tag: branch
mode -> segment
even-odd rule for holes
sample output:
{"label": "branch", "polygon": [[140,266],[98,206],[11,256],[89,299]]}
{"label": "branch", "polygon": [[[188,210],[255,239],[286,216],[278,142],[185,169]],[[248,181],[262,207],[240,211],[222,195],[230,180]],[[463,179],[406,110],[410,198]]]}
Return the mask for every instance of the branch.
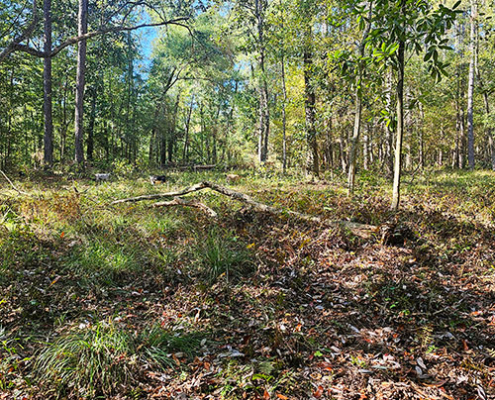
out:
{"label": "branch", "polygon": [[[357,223],[343,220],[337,221],[328,221],[319,217],[288,210],[284,210],[258,202],[246,194],[236,191],[209,181],[205,181],[187,188],[177,191],[158,194],[146,195],[113,201],[111,205],[129,202],[136,202],[148,200],[154,200],[166,198],[173,198],[186,195],[187,194],[203,190],[208,188],[236,200],[251,206],[257,211],[276,215],[287,214],[304,221],[308,222],[319,223],[331,227],[339,227],[350,230],[354,234],[363,238],[369,238],[378,231],[378,227],[371,225]],[[168,202],[154,204],[154,206],[171,205],[178,205],[173,200]]]}
{"label": "branch", "polygon": [[112,205],[117,204],[129,202],[136,202],[148,200],[154,200],[166,198],[177,197],[182,196],[187,194],[205,189],[208,186],[205,186],[205,181],[195,185],[188,188],[183,189],[179,191],[159,194],[145,195],[132,198],[123,199],[114,201],[111,203]]}
{"label": "branch", "polygon": [[22,42],[30,37],[33,33],[39,21],[39,18],[37,10],[37,1],[35,0],[33,2],[33,20],[23,32],[17,37],[13,39],[11,43],[0,52],[0,64],[6,58],[13,52],[17,50],[17,46]]}
{"label": "branch", "polygon": [[197,208],[203,211],[208,215],[213,218],[217,218],[218,214],[213,210],[202,203],[195,201],[186,201],[177,197],[170,201],[161,202],[153,204],[152,207],[156,208],[157,207],[164,207],[183,206]]}
{"label": "branch", "polygon": [[[175,25],[186,26],[180,23],[189,20],[189,17],[180,17],[170,20],[154,23],[145,23],[133,26],[118,26],[103,28],[82,35],[69,38],[53,49],[50,54],[20,43],[26,38],[19,40],[11,44],[12,49],[4,58],[13,51],[21,51],[40,58],[54,57],[64,49],[81,41],[90,39],[97,36],[109,33],[113,33],[127,31],[131,31],[143,28],[152,27],[158,27],[168,25]],[[3,51],[0,55],[0,63],[2,60],[1,56]]]}
{"label": "branch", "polygon": [[12,187],[12,188],[20,194],[22,194],[30,196],[29,194],[30,193],[24,192],[18,189],[8,177],[1,169],[0,172],[7,181]]}
{"label": "branch", "polygon": [[143,28],[152,27],[158,27],[168,25],[179,24],[180,22],[189,20],[189,17],[180,17],[175,19],[154,23],[146,23],[129,27],[125,26],[121,26],[104,28],[79,36],[72,37],[66,40],[58,46],[51,52],[50,57],[54,57],[61,51],[67,47],[71,45],[75,44],[83,40],[91,39],[93,37],[108,33],[112,33],[135,30]]}

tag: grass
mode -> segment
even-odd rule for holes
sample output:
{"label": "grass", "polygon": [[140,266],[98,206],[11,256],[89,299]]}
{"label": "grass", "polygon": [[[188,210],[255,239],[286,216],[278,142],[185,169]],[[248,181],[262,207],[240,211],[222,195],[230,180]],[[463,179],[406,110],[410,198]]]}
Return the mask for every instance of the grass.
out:
{"label": "grass", "polygon": [[[297,222],[286,216],[280,218],[240,211],[241,205],[209,191],[191,195],[213,208],[220,217],[214,221],[195,209],[151,209],[148,202],[110,206],[112,199],[163,192],[210,179],[228,185],[224,172],[173,173],[174,184],[151,186],[146,174],[138,175],[126,170],[127,176],[99,185],[83,179],[70,181],[58,176],[49,181],[37,178],[14,183],[32,196],[11,196],[9,190],[0,195],[0,390],[15,398],[146,398],[161,390],[164,397],[175,398],[180,391],[191,398],[209,396],[216,399],[257,398],[285,396],[291,399],[331,396],[336,387],[358,397],[370,387],[384,398],[415,396],[412,384],[406,393],[404,387],[418,380],[414,369],[420,356],[435,378],[420,388],[433,398],[446,394],[457,399],[469,398],[479,383],[488,394],[492,390],[488,377],[493,360],[493,323],[490,312],[494,299],[495,276],[492,228],[493,224],[495,175],[490,172],[429,171],[404,179],[402,208],[397,220],[415,235],[392,246],[351,237],[345,233]],[[331,220],[344,219],[379,225],[390,220],[390,182],[374,173],[362,173],[354,198],[346,197],[345,176],[330,172],[323,181],[312,183],[300,175],[284,177],[274,171],[238,171],[242,178],[234,188],[276,207],[318,215]],[[478,381],[459,379],[466,364],[479,367]],[[362,368],[372,371],[371,380],[358,371]],[[401,367],[388,371],[388,362]],[[434,385],[446,381],[441,388]]]}
{"label": "grass", "polygon": [[127,245],[120,245],[107,240],[103,240],[96,236],[89,236],[86,243],[74,246],[64,262],[67,271],[77,276],[79,282],[86,285],[91,284],[96,284],[115,285],[132,275],[133,276],[142,271],[145,266],[139,259],[138,248]]}
{"label": "grass", "polygon": [[75,388],[79,394],[86,398],[93,398],[114,393],[121,385],[133,380],[139,371],[134,339],[131,335],[112,322],[101,322],[88,327],[77,327],[68,333],[60,337],[41,351],[36,360],[35,371],[43,379],[58,387],[59,392],[63,393]]}
{"label": "grass", "polygon": [[46,386],[55,386],[60,394],[76,391],[84,398],[98,398],[113,395],[127,385],[135,385],[140,379],[144,379],[143,371],[150,364],[160,369],[175,367],[178,357],[194,357],[206,340],[202,334],[183,335],[179,332],[170,332],[156,325],[145,329],[139,334],[125,326],[125,324],[110,319],[92,324],[80,324],[58,337],[39,352],[34,365],[35,376]]}
{"label": "grass", "polygon": [[205,232],[196,235],[196,242],[192,249],[192,260],[201,277],[210,285],[216,282],[219,277],[224,275],[228,281],[247,274],[252,271],[253,264],[252,255],[248,250],[246,245],[230,231],[223,231],[217,227],[212,227]]}

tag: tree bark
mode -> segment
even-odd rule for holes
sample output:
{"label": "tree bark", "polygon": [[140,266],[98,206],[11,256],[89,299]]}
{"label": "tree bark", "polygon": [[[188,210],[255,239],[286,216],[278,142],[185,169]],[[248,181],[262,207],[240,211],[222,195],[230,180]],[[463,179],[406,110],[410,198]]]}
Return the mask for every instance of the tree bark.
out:
{"label": "tree bark", "polygon": [[183,158],[183,163],[187,163],[188,161],[188,157],[189,137],[190,125],[192,113],[194,105],[194,95],[191,100],[190,105],[187,116],[185,126],[185,133],[184,140],[183,155],[182,160]]}
{"label": "tree bark", "polygon": [[319,176],[319,163],[317,137],[316,126],[316,97],[314,85],[312,80],[313,74],[313,60],[312,41],[313,41],[311,28],[308,28],[306,32],[306,42],[303,56],[304,66],[305,98],[305,116],[307,140],[309,149],[308,158],[308,168],[315,176]]}
{"label": "tree bark", "polygon": [[[43,85],[44,95],[43,99],[44,103],[43,107],[44,121],[44,166],[49,168],[53,166],[53,130],[52,107],[52,61],[50,57],[44,57]],[[43,6],[44,22],[44,53],[51,53],[52,43],[52,29],[51,6],[51,0],[44,0]]]}
{"label": "tree bark", "polygon": [[373,1],[369,1],[368,23],[365,29],[360,43],[358,48],[357,75],[355,93],[355,117],[353,130],[353,134],[351,138],[349,157],[348,184],[349,195],[352,195],[355,185],[356,162],[358,145],[361,127],[362,101],[362,91],[361,89],[363,77],[365,48],[367,38],[371,29],[371,20],[373,8]]}
{"label": "tree bark", "polygon": [[[391,207],[393,211],[397,211],[400,203],[400,187],[402,163],[402,146],[404,130],[404,106],[403,102],[404,92],[405,43],[405,39],[401,38],[399,42],[399,46],[397,56],[398,75],[397,90],[397,129],[395,155],[394,173],[393,192],[393,197]],[[402,0],[401,5],[401,11],[404,17],[405,16],[406,0]]]}
{"label": "tree bark", "polygon": [[473,109],[473,102],[475,78],[475,51],[476,29],[475,25],[476,11],[476,5],[475,0],[471,0],[470,34],[470,59],[468,83],[467,108],[468,130],[468,157],[469,167],[472,171],[475,167],[474,144],[474,132]]}
{"label": "tree bark", "polygon": [[96,84],[92,91],[91,106],[88,128],[87,147],[86,146],[87,160],[89,161],[93,161],[94,145],[94,129],[96,117],[96,107],[98,92]]}
{"label": "tree bark", "polygon": [[[76,88],[75,103],[75,161],[79,166],[83,166],[84,161],[83,138],[83,109],[85,85],[86,55],[87,44],[85,39],[78,42],[77,63]],[[79,0],[78,29],[78,35],[81,36],[87,34],[87,24],[88,0]]]}
{"label": "tree bark", "polygon": [[282,161],[283,174],[286,174],[287,166],[287,133],[286,135],[287,127],[286,108],[287,96],[287,92],[285,74],[285,65],[284,54],[282,54],[281,61],[282,85],[283,92],[282,111],[282,136],[283,134],[282,141],[283,139],[282,146],[283,146]]}
{"label": "tree bark", "polygon": [[265,60],[266,57],[264,24],[265,12],[265,0],[255,0],[255,11],[257,27],[257,37],[259,52],[260,77],[259,82],[259,117],[258,140],[258,153],[259,161],[263,163],[268,159],[268,142],[270,117],[269,113],[268,94],[268,86],[266,77]]}

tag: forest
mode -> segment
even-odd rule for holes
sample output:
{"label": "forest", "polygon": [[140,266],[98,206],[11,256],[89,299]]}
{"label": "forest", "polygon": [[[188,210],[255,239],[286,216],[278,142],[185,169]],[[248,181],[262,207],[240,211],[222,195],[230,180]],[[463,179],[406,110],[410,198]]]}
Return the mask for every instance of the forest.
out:
{"label": "forest", "polygon": [[495,2],[481,0],[0,0],[0,400],[88,399],[481,400],[495,400]]}

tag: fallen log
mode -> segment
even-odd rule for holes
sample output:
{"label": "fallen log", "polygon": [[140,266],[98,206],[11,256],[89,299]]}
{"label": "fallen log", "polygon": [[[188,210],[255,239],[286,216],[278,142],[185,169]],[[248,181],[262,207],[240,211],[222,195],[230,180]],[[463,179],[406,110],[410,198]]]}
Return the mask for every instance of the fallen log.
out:
{"label": "fallen log", "polygon": [[215,165],[195,165],[194,164],[193,169],[195,172],[200,171],[206,171],[215,169],[217,167],[216,163]]}
{"label": "fallen log", "polygon": [[[363,224],[343,220],[333,221],[326,220],[319,217],[288,210],[284,210],[258,202],[251,197],[247,195],[209,181],[205,181],[190,187],[175,191],[165,193],[146,195],[117,200],[110,204],[117,204],[169,198],[178,198],[185,195],[206,189],[210,189],[222,194],[235,200],[249,205],[257,211],[277,215],[289,215],[301,220],[315,223],[319,223],[329,227],[338,227],[349,230],[355,235],[366,239],[378,232],[378,227],[373,225]],[[189,205],[172,201],[157,203],[153,206],[163,205],[168,206]],[[210,210],[209,214],[214,211],[203,205]]]}

